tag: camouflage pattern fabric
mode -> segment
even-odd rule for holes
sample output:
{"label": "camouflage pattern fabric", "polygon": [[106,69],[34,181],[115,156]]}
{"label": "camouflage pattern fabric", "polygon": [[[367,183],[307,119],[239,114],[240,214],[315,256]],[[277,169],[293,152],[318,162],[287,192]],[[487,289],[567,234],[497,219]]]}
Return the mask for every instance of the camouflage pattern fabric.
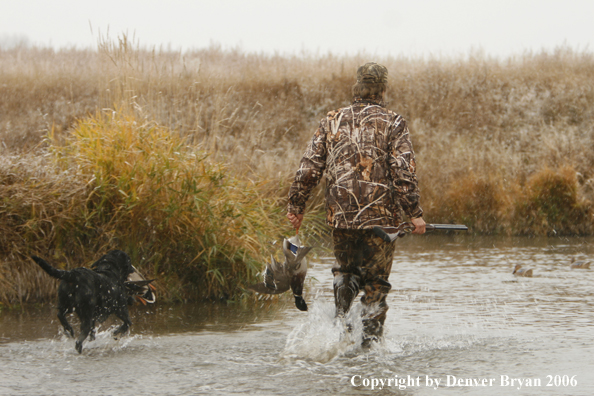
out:
{"label": "camouflage pattern fabric", "polygon": [[383,333],[383,326],[388,308],[386,298],[391,288],[388,278],[390,274],[396,242],[387,243],[373,234],[372,230],[357,230],[333,229],[334,250],[337,261],[332,270],[334,277],[334,291],[337,317],[344,317],[349,310],[352,303],[362,287],[364,293],[361,300],[363,307],[362,313],[364,337],[364,343],[379,339]]}
{"label": "camouflage pattern fabric", "polygon": [[327,180],[326,199],[327,224],[335,228],[354,229],[371,228],[376,225],[385,226],[397,226],[402,220],[401,210],[410,218],[421,217],[423,212],[419,204],[419,193],[414,155],[406,121],[399,115],[384,108],[382,102],[372,99],[355,98],[351,106],[329,112],[320,124],[302,159],[289,193],[288,212],[296,214],[304,214],[306,203],[312,190],[320,181],[325,171]]}
{"label": "camouflage pattern fabric", "polygon": [[379,83],[387,84],[388,80],[388,72],[385,66],[378,64],[374,62],[368,62],[358,68],[357,73],[357,82],[368,83],[376,84]]}

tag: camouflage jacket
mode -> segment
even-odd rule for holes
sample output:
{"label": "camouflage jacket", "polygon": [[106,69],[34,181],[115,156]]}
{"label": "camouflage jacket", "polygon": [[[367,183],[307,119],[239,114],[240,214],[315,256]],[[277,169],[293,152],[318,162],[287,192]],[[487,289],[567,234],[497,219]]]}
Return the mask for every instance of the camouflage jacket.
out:
{"label": "camouflage jacket", "polygon": [[311,191],[319,182],[325,170],[327,180],[326,199],[327,223],[333,227],[351,229],[370,228],[375,225],[396,226],[402,221],[401,210],[410,218],[421,217],[423,212],[419,204],[419,193],[414,155],[406,121],[399,115],[383,107],[379,101],[355,99],[352,105],[329,113],[321,122],[301,161],[289,193],[288,212],[296,214],[303,213]]}

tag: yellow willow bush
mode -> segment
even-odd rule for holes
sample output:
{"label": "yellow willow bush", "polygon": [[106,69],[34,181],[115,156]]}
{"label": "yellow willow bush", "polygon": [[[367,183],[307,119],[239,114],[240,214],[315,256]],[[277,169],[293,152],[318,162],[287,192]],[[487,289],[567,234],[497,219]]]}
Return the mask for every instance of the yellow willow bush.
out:
{"label": "yellow willow bush", "polygon": [[576,234],[592,234],[592,203],[581,199],[578,194],[579,185],[576,171],[571,167],[563,167],[557,170],[546,168],[533,175],[528,181],[523,194],[516,202],[515,214],[518,220],[515,225],[518,233],[531,234],[567,235]]}
{"label": "yellow willow bush", "polygon": [[510,197],[504,189],[498,178],[482,178],[471,172],[466,176],[452,182],[446,195],[440,199],[440,204],[434,211],[434,217],[439,218],[446,223],[463,223],[470,227],[473,232],[480,233],[496,233],[506,229],[510,220],[506,217],[506,211],[510,206]]}
{"label": "yellow willow bush", "polygon": [[[281,220],[282,214],[275,198],[267,198],[262,192],[264,187],[253,182],[236,179],[222,165],[210,163],[203,152],[186,145],[180,136],[152,122],[141,121],[132,116],[116,112],[109,112],[79,121],[68,138],[60,144],[51,136],[49,150],[62,184],[51,187],[47,181],[37,182],[30,178],[24,180],[20,188],[31,201],[15,203],[13,194],[11,212],[7,216],[16,226],[11,245],[18,246],[23,257],[13,258],[26,273],[11,272],[10,278],[25,286],[35,286],[40,271],[24,257],[32,252],[72,266],[87,264],[108,249],[119,248],[129,253],[137,267],[150,278],[154,278],[162,296],[173,300],[200,299],[226,299],[240,297],[246,285],[256,281],[256,276],[268,256],[266,245],[289,228]],[[11,301],[35,300],[36,296],[21,293],[17,290],[11,295],[4,294],[4,300]],[[0,267],[0,282],[6,278],[7,267]],[[69,184],[65,175],[75,182]]]}
{"label": "yellow willow bush", "polygon": [[254,182],[236,180],[223,166],[207,162],[205,154],[185,145],[180,136],[150,122],[139,123],[135,118],[115,112],[85,120],[79,123],[63,149],[57,151],[62,161],[93,177],[93,188],[83,212],[86,227],[100,228],[109,235],[115,235],[129,251],[138,252],[137,258],[146,257],[155,275],[173,279],[179,283],[179,298],[218,297],[236,296],[246,282],[252,282],[263,261],[262,244],[280,233],[280,212],[275,200],[263,196]]}

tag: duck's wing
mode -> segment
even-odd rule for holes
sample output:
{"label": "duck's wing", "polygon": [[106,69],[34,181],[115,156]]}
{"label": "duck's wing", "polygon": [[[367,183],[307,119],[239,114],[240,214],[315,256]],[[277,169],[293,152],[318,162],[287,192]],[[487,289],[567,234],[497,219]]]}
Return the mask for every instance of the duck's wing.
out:
{"label": "duck's wing", "polygon": [[277,287],[273,289],[270,288],[265,285],[264,282],[259,282],[261,283],[254,284],[247,287],[250,290],[258,293],[265,294],[281,294],[287,291],[290,287],[287,281],[286,287],[280,287],[284,285],[281,285],[277,284]]}
{"label": "duck's wing", "polygon": [[150,283],[154,281],[154,279],[149,280],[145,279],[143,275],[134,267],[134,272],[130,274],[124,284],[134,297],[138,300],[143,304],[152,303],[156,302],[155,286]]}
{"label": "duck's wing", "polygon": [[152,303],[151,304],[156,302],[156,294],[154,293],[156,289],[153,285],[149,284],[148,286],[149,286],[148,290],[142,295],[141,295],[135,297],[145,305],[148,303]]}
{"label": "duck's wing", "polygon": [[263,282],[266,287],[272,290],[276,289],[276,287],[274,277],[274,272],[273,267],[276,268],[277,264],[273,256],[271,254],[271,262],[270,264],[266,266],[264,273],[264,282]]}
{"label": "duck's wing", "polygon": [[271,255],[271,263],[268,264],[264,272],[264,281],[259,283],[248,286],[248,289],[263,294],[278,294],[283,293],[289,289],[290,287],[289,279],[285,273],[284,268]]}
{"label": "duck's wing", "polygon": [[285,277],[281,279],[274,279],[272,286],[264,281],[259,283],[248,286],[248,289],[262,294],[280,294],[285,292],[290,289],[290,284],[288,279]]}
{"label": "duck's wing", "polygon": [[286,262],[291,270],[296,270],[300,265],[300,264],[312,248],[312,247],[301,246],[301,243],[298,236],[296,235],[288,239],[283,239],[283,252],[286,258]]}

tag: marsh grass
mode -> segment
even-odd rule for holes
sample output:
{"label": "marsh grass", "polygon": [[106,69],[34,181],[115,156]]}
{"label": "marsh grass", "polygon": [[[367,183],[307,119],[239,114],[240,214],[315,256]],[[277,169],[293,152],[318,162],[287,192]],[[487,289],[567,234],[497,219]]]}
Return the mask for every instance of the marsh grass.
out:
{"label": "marsh grass", "polygon": [[[281,217],[285,197],[298,162],[321,118],[330,110],[349,104],[356,66],[372,59],[364,54],[350,57],[330,55],[270,56],[212,47],[184,53],[141,47],[136,40],[124,36],[117,39],[100,38],[97,51],[18,48],[0,50],[0,174],[2,235],[0,281],[2,302],[47,293],[49,286],[34,280],[20,292],[13,291],[16,277],[35,269],[20,258],[29,252],[45,253],[69,266],[92,261],[94,254],[116,246],[128,249],[150,274],[160,278],[173,299],[236,295],[261,267],[263,259],[256,253],[267,250],[264,240],[278,236],[288,225]],[[561,47],[551,52],[527,53],[506,59],[492,59],[475,52],[456,58],[373,58],[389,67],[388,107],[403,115],[409,123],[416,154],[425,218],[430,222],[467,222],[473,232],[535,235],[592,234],[594,187],[594,55]],[[316,189],[302,235],[322,233],[323,188]],[[238,280],[226,274],[240,272]],[[196,286],[207,279],[208,286]]]}
{"label": "marsh grass", "polygon": [[[264,197],[261,192],[262,185],[246,180],[241,181],[229,173],[224,165],[207,161],[207,154],[188,145],[178,134],[149,121],[138,120],[132,115],[109,111],[79,121],[65,141],[59,141],[50,133],[45,169],[55,168],[57,181],[72,180],[68,186],[48,182],[38,183],[31,177],[23,181],[18,204],[14,194],[7,193],[8,202],[16,203],[4,213],[14,223],[5,231],[3,245],[12,244],[22,256],[13,258],[21,270],[14,273],[6,268],[8,283],[26,284],[42,295],[48,291],[36,283],[38,279],[49,278],[25,259],[32,251],[71,266],[87,265],[97,257],[89,257],[89,252],[102,252],[114,248],[123,249],[131,255],[135,264],[150,278],[156,278],[160,292],[165,299],[185,300],[237,298],[248,283],[254,282],[268,253],[265,245],[288,230],[280,220],[282,213],[275,197]],[[3,298],[10,301],[36,299],[24,292],[7,287]],[[29,282],[21,282],[19,276],[27,277]]]}
{"label": "marsh grass", "polygon": [[535,229],[543,233],[553,233],[566,235],[571,234],[583,235],[592,233],[592,222],[579,220],[592,218],[592,208],[591,203],[580,199],[578,191],[579,184],[575,170],[569,166],[556,170],[546,168],[531,176],[523,193],[515,204],[515,216],[519,219],[516,223],[517,233],[533,233]]}

